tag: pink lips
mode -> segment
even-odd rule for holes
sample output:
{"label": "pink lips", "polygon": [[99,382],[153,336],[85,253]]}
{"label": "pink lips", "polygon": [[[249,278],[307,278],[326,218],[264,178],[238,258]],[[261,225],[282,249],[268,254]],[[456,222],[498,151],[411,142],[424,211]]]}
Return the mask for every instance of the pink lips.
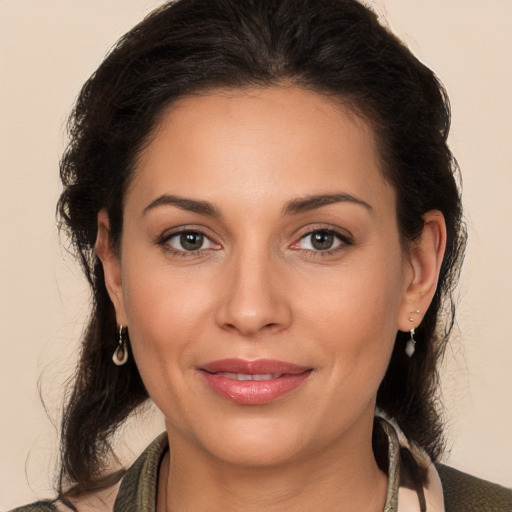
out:
{"label": "pink lips", "polygon": [[238,359],[225,359],[209,362],[199,368],[201,375],[211,389],[226,398],[239,404],[252,405],[262,405],[273,401],[295,389],[311,375],[312,369],[281,361],[264,359],[249,361]]}

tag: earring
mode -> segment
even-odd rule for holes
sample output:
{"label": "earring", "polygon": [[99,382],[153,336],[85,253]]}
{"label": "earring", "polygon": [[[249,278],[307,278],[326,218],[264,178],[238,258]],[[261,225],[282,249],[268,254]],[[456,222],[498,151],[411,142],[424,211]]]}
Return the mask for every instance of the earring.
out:
{"label": "earring", "polygon": [[124,365],[128,359],[128,350],[126,345],[126,341],[127,327],[123,331],[123,327],[121,324],[119,328],[118,341],[118,345],[113,354],[112,359],[115,365],[120,366]]}
{"label": "earring", "polygon": [[410,339],[407,341],[405,351],[406,355],[410,358],[414,355],[415,351],[416,340],[414,338],[415,330],[414,328],[410,330]]}
{"label": "earring", "polygon": [[[414,313],[418,315],[420,314],[420,310],[418,308]],[[410,317],[409,320],[410,322],[414,322],[414,318]],[[413,314],[412,312],[411,314]]]}

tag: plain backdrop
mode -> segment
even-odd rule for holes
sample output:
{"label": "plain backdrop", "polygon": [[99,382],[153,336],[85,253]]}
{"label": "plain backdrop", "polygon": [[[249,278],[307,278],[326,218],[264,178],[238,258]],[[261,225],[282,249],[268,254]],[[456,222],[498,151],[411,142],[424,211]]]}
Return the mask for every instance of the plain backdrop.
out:
{"label": "plain backdrop", "polygon": [[[114,41],[162,1],[150,0],[0,0],[0,377],[0,511],[33,500],[37,496],[51,496],[57,445],[54,425],[63,396],[63,387],[73,368],[80,332],[87,316],[88,292],[76,263],[59,242],[53,211],[59,194],[58,161],[66,142],[65,121],[80,87],[99,64]],[[511,0],[377,0],[372,4],[417,55],[439,75],[449,91],[453,109],[453,126],[450,143],[463,171],[466,214],[470,240],[459,295],[458,325],[443,372],[443,397],[447,408],[448,464],[512,487],[512,398],[512,297],[512,211],[510,200],[512,189],[512,39],[512,4]],[[121,449],[127,462],[164,426],[155,412],[130,427]],[[48,411],[41,404],[38,383]]]}

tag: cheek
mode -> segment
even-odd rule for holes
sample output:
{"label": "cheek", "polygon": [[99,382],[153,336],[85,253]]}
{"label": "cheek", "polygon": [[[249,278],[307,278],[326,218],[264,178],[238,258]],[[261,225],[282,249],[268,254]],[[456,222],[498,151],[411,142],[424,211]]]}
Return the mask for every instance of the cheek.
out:
{"label": "cheek", "polygon": [[404,283],[402,267],[391,257],[366,261],[359,260],[357,266],[341,268],[339,273],[329,280],[325,280],[319,294],[296,293],[307,299],[303,309],[305,321],[303,324],[313,326],[318,340],[331,356],[332,364],[338,366],[337,375],[354,375],[361,374],[361,381],[369,374],[379,373],[383,375],[390,357],[397,331],[398,318],[403,294]]}
{"label": "cheek", "polygon": [[127,257],[123,259],[122,272],[123,293],[127,314],[131,324],[146,325],[150,332],[165,332],[181,325],[188,326],[205,306],[206,289],[209,283],[207,276],[203,276],[204,270],[194,266],[181,268],[175,264],[171,264],[161,253],[153,248],[148,249],[144,244],[135,242],[124,250]]}
{"label": "cheek", "polygon": [[201,311],[204,306],[204,297],[196,289],[177,279],[171,281],[172,287],[164,274],[154,275],[150,272],[145,276],[143,272],[146,267],[142,267],[136,276],[127,273],[124,293],[132,350],[139,372],[150,397],[166,418],[172,417],[175,425],[187,425],[187,402],[183,399],[189,395],[186,379],[187,369],[193,369],[195,340],[199,338],[202,319]]}
{"label": "cheek", "polygon": [[160,382],[162,387],[178,373],[168,371],[174,367],[191,365],[192,351],[210,309],[205,288],[200,286],[201,279],[193,278],[186,272],[171,272],[168,266],[155,264],[132,256],[123,263],[123,295],[132,347],[138,367],[147,387],[150,387],[149,379]]}
{"label": "cheek", "polygon": [[379,265],[375,265],[375,271],[369,265],[359,269],[342,269],[338,274],[323,282],[317,294],[300,293],[309,302],[308,307],[311,312],[311,319],[324,317],[324,322],[333,325],[344,326],[343,332],[348,329],[354,332],[370,330],[372,326],[387,329],[392,326],[393,331],[398,327],[396,321],[403,294],[402,276],[399,268],[393,268],[389,266],[385,269]]}

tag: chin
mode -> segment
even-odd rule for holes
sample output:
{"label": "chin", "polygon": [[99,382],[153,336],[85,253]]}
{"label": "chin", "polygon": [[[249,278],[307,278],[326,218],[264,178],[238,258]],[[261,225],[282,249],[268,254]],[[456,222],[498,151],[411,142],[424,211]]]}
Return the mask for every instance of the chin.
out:
{"label": "chin", "polygon": [[212,454],[225,463],[234,466],[250,468],[264,468],[281,466],[294,460],[298,457],[301,450],[293,443],[285,442],[281,439],[259,439],[255,440],[239,439],[231,439],[229,443],[221,447],[217,445],[212,448]]}
{"label": "chin", "polygon": [[221,428],[204,428],[208,433],[208,437],[203,439],[197,439],[205,451],[215,458],[227,464],[242,467],[259,467],[278,466],[284,464],[296,458],[305,450],[303,433],[296,427],[300,424],[290,425],[291,422],[273,419],[258,418],[250,420],[237,420],[228,424],[224,423]]}

